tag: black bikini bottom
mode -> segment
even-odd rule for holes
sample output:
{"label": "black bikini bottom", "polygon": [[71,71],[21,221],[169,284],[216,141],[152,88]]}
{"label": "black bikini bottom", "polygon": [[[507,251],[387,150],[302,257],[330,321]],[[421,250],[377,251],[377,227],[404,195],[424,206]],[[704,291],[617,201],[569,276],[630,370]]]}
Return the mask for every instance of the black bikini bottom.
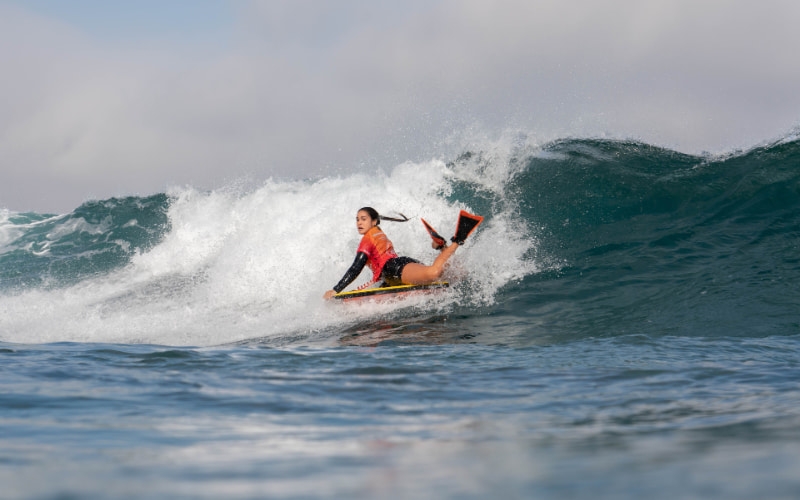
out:
{"label": "black bikini bottom", "polygon": [[381,273],[381,277],[388,285],[392,286],[401,284],[402,271],[407,264],[412,263],[419,263],[419,261],[409,257],[396,257],[387,261],[384,266]]}

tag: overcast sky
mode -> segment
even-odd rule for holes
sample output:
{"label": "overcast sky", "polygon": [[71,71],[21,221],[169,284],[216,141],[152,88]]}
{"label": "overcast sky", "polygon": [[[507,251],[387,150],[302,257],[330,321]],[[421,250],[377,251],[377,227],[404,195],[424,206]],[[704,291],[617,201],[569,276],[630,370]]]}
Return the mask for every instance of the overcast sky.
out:
{"label": "overcast sky", "polygon": [[490,137],[508,130],[524,131],[537,143],[560,137],[604,137],[633,138],[689,152],[725,152],[785,136],[800,124],[800,2],[793,0],[513,0],[293,1],[153,0],[110,2],[102,0],[0,0],[0,209],[67,212],[86,200],[161,192],[172,186],[219,187],[238,179],[303,178],[376,168],[445,155],[444,140],[469,136]]}

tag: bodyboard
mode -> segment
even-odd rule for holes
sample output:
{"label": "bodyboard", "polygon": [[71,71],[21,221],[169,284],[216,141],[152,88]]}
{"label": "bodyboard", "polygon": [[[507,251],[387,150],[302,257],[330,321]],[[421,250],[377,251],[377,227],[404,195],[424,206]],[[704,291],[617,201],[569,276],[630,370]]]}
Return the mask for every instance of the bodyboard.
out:
{"label": "bodyboard", "polygon": [[332,298],[345,301],[351,299],[381,296],[388,298],[392,296],[401,296],[410,292],[422,292],[445,288],[449,288],[449,283],[444,281],[423,285],[404,285],[390,286],[342,292],[334,294]]}

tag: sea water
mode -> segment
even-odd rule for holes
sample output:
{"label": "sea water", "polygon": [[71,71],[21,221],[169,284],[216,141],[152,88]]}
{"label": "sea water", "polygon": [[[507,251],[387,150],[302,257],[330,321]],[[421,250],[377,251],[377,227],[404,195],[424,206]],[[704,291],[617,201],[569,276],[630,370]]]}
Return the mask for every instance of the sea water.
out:
{"label": "sea water", "polygon": [[[200,191],[187,186],[151,196],[89,201],[66,215],[0,211],[0,482],[3,498],[798,498],[800,483],[800,140],[793,137],[724,156],[693,156],[631,141],[565,140],[537,146],[524,142],[483,145],[447,161],[401,164],[387,171]],[[410,222],[381,224],[400,254],[431,262],[435,256],[419,216],[447,235],[460,209],[481,213],[487,219],[454,257],[447,276],[453,287],[444,293],[347,305],[322,301],[322,293],[336,283],[352,261],[358,241],[354,213],[364,205],[413,218]]]}

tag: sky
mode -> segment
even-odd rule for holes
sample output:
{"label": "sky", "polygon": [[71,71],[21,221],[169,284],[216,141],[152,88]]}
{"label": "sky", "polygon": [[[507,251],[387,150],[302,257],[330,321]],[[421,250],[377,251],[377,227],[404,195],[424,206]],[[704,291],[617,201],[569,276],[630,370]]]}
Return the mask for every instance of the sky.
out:
{"label": "sky", "polygon": [[797,133],[800,122],[800,1],[787,0],[413,0],[377,2],[366,0],[189,0],[114,2],[95,0],[0,0],[0,210],[66,213],[90,199],[152,194],[187,185],[203,190],[268,179],[300,179],[388,169],[403,162],[442,158],[508,134],[522,134],[536,144],[567,137],[602,137],[639,140],[690,153],[725,153]]}

